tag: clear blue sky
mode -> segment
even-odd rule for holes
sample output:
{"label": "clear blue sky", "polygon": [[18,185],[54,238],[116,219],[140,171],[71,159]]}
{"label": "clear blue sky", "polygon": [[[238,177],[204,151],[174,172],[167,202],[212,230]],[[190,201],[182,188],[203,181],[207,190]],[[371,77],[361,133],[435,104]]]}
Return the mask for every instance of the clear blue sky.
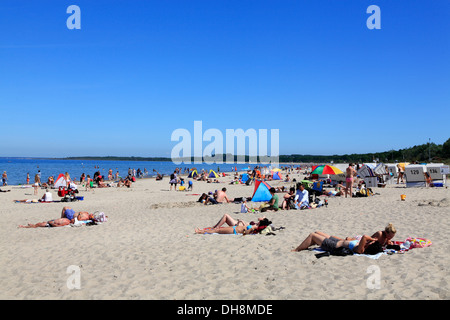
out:
{"label": "clear blue sky", "polygon": [[[193,131],[194,120],[203,120],[203,129],[216,128],[225,133],[225,129],[280,129],[280,154],[338,154],[376,152],[409,147],[431,141],[440,144],[450,137],[450,0],[394,0],[277,0],[194,0],[64,1],[0,0],[0,115],[1,123],[0,156],[74,156],[79,155],[168,156],[176,143],[170,141],[171,133],[179,127]],[[81,30],[68,30],[66,8],[73,3],[81,8]],[[366,8],[373,3],[381,8],[381,30],[368,30]]]}

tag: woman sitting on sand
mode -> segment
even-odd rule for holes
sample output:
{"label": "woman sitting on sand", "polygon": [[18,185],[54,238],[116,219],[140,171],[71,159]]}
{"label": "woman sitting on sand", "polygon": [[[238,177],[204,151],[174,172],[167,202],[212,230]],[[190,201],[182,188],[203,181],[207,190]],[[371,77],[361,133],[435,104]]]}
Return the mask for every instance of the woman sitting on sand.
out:
{"label": "woman sitting on sand", "polygon": [[218,204],[218,202],[212,197],[205,193],[203,193],[200,197],[197,202],[203,203],[205,205],[210,204],[208,203],[214,204]]}
{"label": "woman sitting on sand", "polygon": [[223,234],[236,234],[234,235],[241,234],[246,235],[259,233],[272,223],[272,222],[265,218],[252,225],[245,226],[242,224],[238,224],[234,226],[225,227],[207,228],[202,229],[196,228],[194,233],[201,234],[210,234],[214,233]]}

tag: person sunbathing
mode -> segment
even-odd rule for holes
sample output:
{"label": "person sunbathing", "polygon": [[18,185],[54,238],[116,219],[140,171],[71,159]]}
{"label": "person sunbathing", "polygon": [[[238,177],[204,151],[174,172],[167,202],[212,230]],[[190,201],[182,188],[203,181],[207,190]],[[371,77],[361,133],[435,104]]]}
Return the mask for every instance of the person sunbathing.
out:
{"label": "person sunbathing", "polygon": [[265,218],[252,225],[243,226],[243,224],[239,224],[232,226],[226,227],[206,228],[202,229],[198,228],[195,228],[195,233],[200,234],[210,234],[214,233],[223,234],[236,234],[234,235],[241,234],[246,235],[259,233],[272,223],[272,222]]}
{"label": "person sunbathing", "polygon": [[29,228],[48,227],[60,227],[68,225],[71,223],[71,220],[70,220],[66,218],[58,218],[60,219],[49,220],[51,221],[42,222],[34,224],[29,224],[25,226],[24,225],[20,225],[17,227],[22,228]]}
{"label": "person sunbathing", "polygon": [[104,220],[99,220],[99,217],[94,214],[90,214],[87,212],[80,212],[76,213],[72,208],[68,207],[64,207],[61,214],[61,218],[42,222],[34,224],[29,224],[25,226],[21,225],[17,226],[20,228],[27,228],[50,227],[60,227],[75,223],[76,220],[81,221],[86,221],[90,220],[97,221],[105,221],[109,216],[103,216]]}
{"label": "person sunbathing", "polygon": [[395,236],[396,232],[396,229],[391,222],[386,226],[384,231],[378,231],[373,234],[372,238],[378,239],[377,240],[382,246],[391,245],[394,243],[390,240]]}
{"label": "person sunbathing", "polygon": [[250,225],[254,225],[254,224],[258,223],[264,219],[266,218],[264,217],[260,218],[259,217],[257,222],[252,221],[249,223],[243,220],[239,219],[236,220],[233,218],[228,214],[224,214],[222,217],[212,228],[213,229],[219,228],[226,224],[229,226],[234,226],[241,225],[246,227]]}
{"label": "person sunbathing", "polygon": [[61,218],[67,218],[72,224],[75,220],[75,218],[79,221],[93,220],[94,216],[93,214],[89,214],[88,212],[81,212],[75,213],[75,211],[70,207],[67,206],[63,207],[61,214]]}
{"label": "person sunbathing", "polygon": [[332,252],[337,249],[341,247],[348,248],[354,252],[360,254],[364,253],[367,248],[373,243],[377,242],[377,239],[364,235],[359,239],[346,237],[346,239],[339,238],[334,236],[331,236],[320,231],[315,231],[308,236],[299,246],[291,251],[297,252],[305,250],[314,245],[318,245],[322,250]]}

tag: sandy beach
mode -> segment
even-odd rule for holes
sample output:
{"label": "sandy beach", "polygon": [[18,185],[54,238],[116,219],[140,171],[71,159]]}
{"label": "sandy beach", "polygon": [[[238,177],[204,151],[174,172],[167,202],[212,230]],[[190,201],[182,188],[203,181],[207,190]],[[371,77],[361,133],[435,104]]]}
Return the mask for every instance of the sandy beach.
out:
{"label": "sandy beach", "polygon": [[[12,192],[0,193],[0,238],[2,251],[0,265],[0,298],[13,300],[32,299],[151,299],[177,300],[206,299],[224,300],[233,299],[259,300],[340,299],[348,300],[359,299],[379,300],[386,299],[432,299],[447,300],[450,296],[450,267],[448,234],[449,229],[450,190],[445,188],[406,188],[404,184],[374,188],[376,195],[366,198],[327,197],[329,206],[307,210],[286,210],[264,213],[276,227],[286,227],[272,235],[202,235],[194,233],[194,227],[211,227],[225,214],[248,221],[255,220],[262,214],[240,213],[240,204],[203,205],[197,202],[200,194],[225,187],[230,198],[252,196],[254,186],[230,185],[231,176],[219,178],[222,183],[210,183],[195,181],[193,191],[169,191],[169,180],[140,179],[130,188],[106,188],[87,191],[80,187],[80,194],[85,200],[69,203],[16,203],[12,200],[35,199],[43,195],[44,190],[40,188],[38,197],[33,195],[33,189],[14,186],[1,187]],[[311,232],[318,230],[341,237],[363,234],[372,235],[375,231],[383,230],[390,221],[398,229],[394,240],[402,241],[411,236],[431,239],[431,247],[414,249],[402,254],[384,255],[375,260],[364,256],[326,257],[317,259],[314,251],[292,252]],[[105,223],[93,226],[25,229],[17,226],[59,218],[64,205],[70,205],[75,211],[104,212],[110,219]],[[80,288],[69,288],[70,265],[80,269]],[[377,289],[370,285],[374,270],[378,270],[380,285]],[[294,185],[281,181],[270,181],[271,187]],[[300,174],[290,174],[291,178],[301,179]],[[400,201],[400,194],[406,194],[406,201]],[[58,201],[57,191],[53,190],[53,198]]]}

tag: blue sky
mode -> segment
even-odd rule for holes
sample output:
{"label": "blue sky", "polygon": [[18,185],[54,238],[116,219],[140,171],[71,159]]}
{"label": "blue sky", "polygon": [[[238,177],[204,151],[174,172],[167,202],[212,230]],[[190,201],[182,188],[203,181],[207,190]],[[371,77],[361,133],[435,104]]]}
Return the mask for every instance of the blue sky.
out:
{"label": "blue sky", "polygon": [[[79,155],[168,156],[176,143],[170,140],[172,132],[180,127],[193,131],[194,120],[202,120],[204,129],[215,128],[223,132],[227,129],[280,129],[280,154],[338,154],[376,152],[404,148],[430,141],[441,144],[450,137],[450,1],[384,0],[296,0],[267,1],[263,0],[105,1],[48,1],[0,0],[0,111],[1,127],[0,156],[75,156]],[[81,30],[68,30],[66,8],[73,3],[81,8]],[[366,25],[368,5],[377,4],[381,10],[381,30],[369,30]]]}

